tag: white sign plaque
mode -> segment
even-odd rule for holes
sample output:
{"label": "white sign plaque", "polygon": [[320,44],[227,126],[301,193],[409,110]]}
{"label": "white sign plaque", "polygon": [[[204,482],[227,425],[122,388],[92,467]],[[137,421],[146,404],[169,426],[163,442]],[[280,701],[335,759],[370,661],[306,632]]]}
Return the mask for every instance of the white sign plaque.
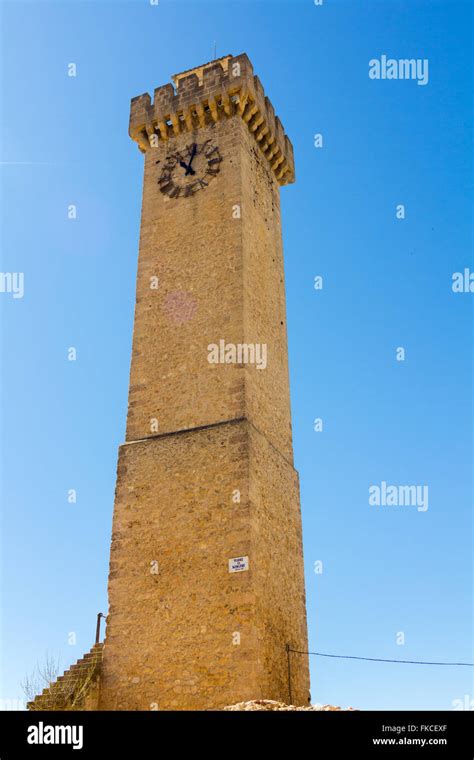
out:
{"label": "white sign plaque", "polygon": [[249,559],[247,555],[242,557],[230,558],[228,562],[229,566],[229,573],[240,572],[249,570]]}

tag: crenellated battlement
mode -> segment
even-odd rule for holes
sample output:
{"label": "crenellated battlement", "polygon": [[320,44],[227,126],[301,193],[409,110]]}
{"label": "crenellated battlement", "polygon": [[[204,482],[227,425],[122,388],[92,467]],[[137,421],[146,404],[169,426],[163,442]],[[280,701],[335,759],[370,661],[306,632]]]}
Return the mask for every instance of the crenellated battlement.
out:
{"label": "crenellated battlement", "polygon": [[293,148],[258,78],[254,73],[252,65],[246,53],[235,57],[227,56],[173,76],[174,85],[170,83],[155,89],[153,103],[148,93],[132,98],[131,106],[129,134],[143,152],[185,132],[191,132],[217,121],[238,116],[244,121],[270,164],[279,183],[284,185],[294,181],[294,169]]}

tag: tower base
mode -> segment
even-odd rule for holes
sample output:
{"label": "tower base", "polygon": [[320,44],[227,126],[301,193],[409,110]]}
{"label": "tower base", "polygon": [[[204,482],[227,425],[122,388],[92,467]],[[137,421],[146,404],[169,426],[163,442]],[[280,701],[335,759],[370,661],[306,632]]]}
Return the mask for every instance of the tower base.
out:
{"label": "tower base", "polygon": [[307,643],[298,476],[291,464],[245,418],[125,444],[120,447],[112,540],[109,586],[110,603],[101,674],[100,710],[207,710],[255,699],[289,701],[304,706],[309,701],[309,669],[306,655],[293,655],[290,683],[286,646],[307,652]]}

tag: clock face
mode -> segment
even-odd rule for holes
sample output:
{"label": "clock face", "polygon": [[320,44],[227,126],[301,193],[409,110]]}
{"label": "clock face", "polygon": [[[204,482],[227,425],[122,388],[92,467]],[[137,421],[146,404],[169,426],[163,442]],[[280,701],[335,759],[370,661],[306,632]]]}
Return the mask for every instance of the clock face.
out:
{"label": "clock face", "polygon": [[218,148],[210,139],[202,143],[192,142],[180,150],[174,150],[167,155],[158,183],[161,192],[171,198],[188,197],[207,187],[209,183],[219,172],[222,159]]}

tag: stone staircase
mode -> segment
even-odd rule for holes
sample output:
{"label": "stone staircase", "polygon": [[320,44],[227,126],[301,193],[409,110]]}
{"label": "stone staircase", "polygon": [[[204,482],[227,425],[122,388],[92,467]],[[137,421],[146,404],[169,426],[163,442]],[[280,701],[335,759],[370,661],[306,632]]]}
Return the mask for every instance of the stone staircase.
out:
{"label": "stone staircase", "polygon": [[103,643],[97,643],[87,653],[46,688],[32,701],[27,703],[27,709],[31,711],[42,710],[97,710],[98,706],[100,670],[102,661]]}

